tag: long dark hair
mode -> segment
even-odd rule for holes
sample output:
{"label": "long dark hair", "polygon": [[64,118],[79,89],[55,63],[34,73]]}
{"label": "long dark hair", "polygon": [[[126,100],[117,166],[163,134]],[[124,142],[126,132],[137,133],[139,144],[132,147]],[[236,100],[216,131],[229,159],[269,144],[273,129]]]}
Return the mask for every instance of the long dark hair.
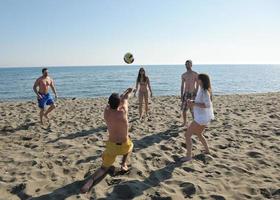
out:
{"label": "long dark hair", "polygon": [[200,79],[202,83],[202,89],[208,91],[210,95],[212,101],[212,92],[210,79],[208,75],[206,74],[199,74],[198,77],[199,81]]}
{"label": "long dark hair", "polygon": [[137,79],[137,83],[139,83],[141,80],[141,71],[144,71],[143,78],[144,82],[146,82],[148,78],[146,75],[145,71],[143,67],[142,66],[139,70]]}

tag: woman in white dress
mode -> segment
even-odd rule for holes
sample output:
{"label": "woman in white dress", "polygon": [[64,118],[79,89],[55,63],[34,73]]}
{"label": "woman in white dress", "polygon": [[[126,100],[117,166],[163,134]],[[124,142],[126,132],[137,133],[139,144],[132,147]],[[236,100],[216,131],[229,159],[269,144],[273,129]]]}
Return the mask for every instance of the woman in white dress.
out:
{"label": "woman in white dress", "polygon": [[212,120],[214,119],[213,106],[212,107],[211,96],[211,85],[209,76],[205,74],[199,74],[198,77],[199,90],[198,91],[195,100],[188,100],[188,102],[189,106],[193,108],[194,116],[194,120],[190,125],[187,130],[185,134],[186,139],[187,153],[186,157],[182,158],[182,162],[189,161],[192,159],[192,141],[191,137],[193,134],[197,135],[199,140],[200,140],[203,145],[205,149],[205,153],[209,154],[210,153],[208,145],[204,136],[203,133],[207,124]]}

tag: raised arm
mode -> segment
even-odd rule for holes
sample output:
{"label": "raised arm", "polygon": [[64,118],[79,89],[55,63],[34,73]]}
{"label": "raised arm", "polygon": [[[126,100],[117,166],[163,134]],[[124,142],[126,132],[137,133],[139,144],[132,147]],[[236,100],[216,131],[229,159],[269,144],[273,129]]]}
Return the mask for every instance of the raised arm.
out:
{"label": "raised arm", "polygon": [[148,89],[149,87],[151,98],[153,96],[152,93],[152,91],[149,78],[147,78]]}
{"label": "raised arm", "polygon": [[128,89],[124,91],[124,92],[121,96],[121,102],[122,106],[125,110],[127,113],[128,109],[128,99],[130,95],[133,90],[132,88],[128,88]]}
{"label": "raised arm", "polygon": [[52,90],[55,95],[55,98],[57,98],[57,95],[56,90],[54,85],[54,81],[52,79],[51,82],[50,86]]}

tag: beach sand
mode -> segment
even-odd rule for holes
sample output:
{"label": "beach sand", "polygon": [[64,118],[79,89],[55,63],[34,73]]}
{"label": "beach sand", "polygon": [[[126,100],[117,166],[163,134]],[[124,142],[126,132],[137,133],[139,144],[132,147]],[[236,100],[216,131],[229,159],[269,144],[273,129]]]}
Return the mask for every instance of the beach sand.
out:
{"label": "beach sand", "polygon": [[[104,149],[104,142],[107,138],[107,132],[103,117],[103,110],[107,102],[106,98],[86,99],[61,99],[57,102],[58,107],[52,114],[50,123],[43,126],[39,124],[38,115],[39,111],[35,101],[21,102],[0,102],[0,200],[26,199],[31,196],[34,200],[53,199],[86,199],[90,196],[94,199],[172,199],[176,200],[189,198],[198,199],[280,199],[280,93],[268,93],[266,94],[234,95],[214,96],[213,102],[216,119],[209,125],[205,133],[212,155],[204,155],[200,152],[204,149],[194,135],[194,158],[192,162],[182,163],[177,161],[186,153],[185,145],[184,130],[181,126],[180,98],[175,96],[163,97],[154,97],[150,104],[151,110],[150,115],[141,121],[138,118],[138,109],[136,98],[132,98],[129,108],[130,134],[135,147],[130,160],[131,171],[123,175],[107,176],[93,188],[89,195],[80,195],[79,191],[85,175],[94,171],[101,165],[101,155]],[[119,157],[114,166],[119,166]]]}

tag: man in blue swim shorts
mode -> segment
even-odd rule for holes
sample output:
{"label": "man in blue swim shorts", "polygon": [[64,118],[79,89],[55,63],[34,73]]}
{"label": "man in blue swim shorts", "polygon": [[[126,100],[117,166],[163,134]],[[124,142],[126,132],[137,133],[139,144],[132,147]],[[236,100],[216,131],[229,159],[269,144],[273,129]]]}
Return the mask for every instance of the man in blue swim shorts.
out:
{"label": "man in blue swim shorts", "polygon": [[[55,99],[57,99],[57,95],[56,90],[54,84],[54,82],[48,74],[48,69],[43,67],[42,72],[43,75],[36,80],[34,84],[33,89],[37,96],[38,104],[38,105],[40,109],[40,121],[42,125],[43,123],[43,117],[45,117],[48,121],[48,115],[56,106],[53,99],[50,94],[49,91],[49,87],[50,87],[55,95]],[[48,108],[45,113],[45,107],[48,106],[50,107]],[[39,88],[39,90],[36,89]]]}

